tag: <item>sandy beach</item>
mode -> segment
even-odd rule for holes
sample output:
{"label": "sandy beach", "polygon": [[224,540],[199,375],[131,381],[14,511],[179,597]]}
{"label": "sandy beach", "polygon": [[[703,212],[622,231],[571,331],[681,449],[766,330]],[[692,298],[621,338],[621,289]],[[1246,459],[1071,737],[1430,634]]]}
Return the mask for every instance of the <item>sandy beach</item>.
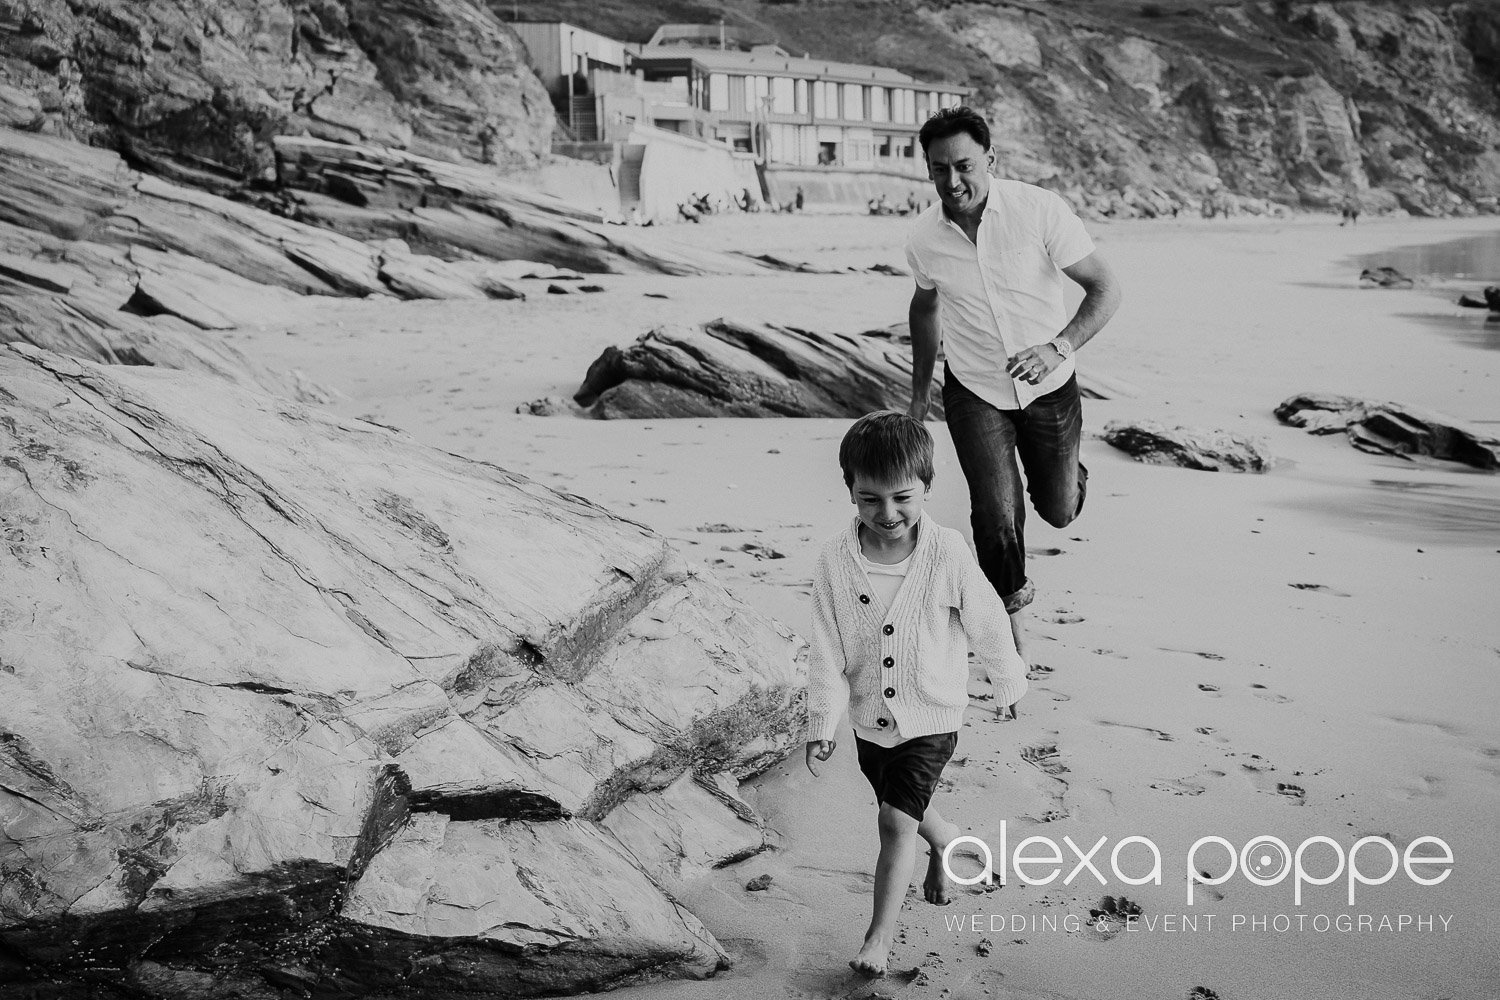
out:
{"label": "sandy beach", "polygon": [[[1038,597],[1034,606],[1032,688],[1015,723],[996,721],[989,701],[975,700],[937,801],[947,815],[994,849],[998,866],[1002,820],[1011,851],[1025,837],[1046,837],[1062,847],[1061,874],[1049,885],[973,886],[945,909],[914,893],[891,976],[867,983],[846,966],[868,922],[875,849],[874,800],[854,764],[852,737],[815,780],[797,755],[744,787],[778,846],[754,858],[671,887],[737,958],[734,969],[706,982],[658,983],[618,991],[619,998],[1218,996],[1224,999],[1490,997],[1500,991],[1500,478],[1449,464],[1392,459],[1356,452],[1341,436],[1319,437],[1276,423],[1271,409],[1294,392],[1327,391],[1432,408],[1491,429],[1500,422],[1500,327],[1453,305],[1460,285],[1420,285],[1408,290],[1359,290],[1356,256],[1494,231],[1495,220],[1364,220],[1342,229],[1333,217],[1116,223],[1089,226],[1119,274],[1126,304],[1080,356],[1080,367],[1135,387],[1133,395],[1085,402],[1089,504],[1077,523],[1058,531],[1034,518],[1027,524]],[[331,406],[587,497],[670,537],[763,612],[804,632],[816,546],[853,513],[835,456],[847,420],[595,421],[514,411],[540,396],[571,396],[591,361],[657,325],[728,317],[850,333],[904,320],[910,280],[868,273],[752,277],[601,276],[599,294],[548,295],[541,284],[523,302],[290,302],[264,328],[225,335],[271,368],[298,370],[341,395]],[[1451,874],[1427,887],[1409,879],[1355,886],[1352,906],[1347,871],[1326,885],[1304,884],[1299,906],[1290,876],[1272,886],[1249,882],[1240,872],[1189,900],[1189,846],[1203,836],[1236,846],[1278,837],[1294,853],[1309,837],[1331,838],[1341,855],[1360,837],[1381,836],[1403,849],[1436,836],[1452,848]],[[902,219],[810,214],[719,216],[669,237],[715,249],[770,252],[827,265],[902,264]],[[1263,476],[1143,466],[1096,438],[1109,419],[1143,418],[1263,436],[1280,462]],[[938,471],[927,511],[940,523],[968,531],[967,491],[940,423]],[[1109,853],[1127,837],[1147,838],[1160,849],[1161,884],[1124,885]],[[1141,909],[1138,921],[1089,926],[1104,897],[1127,897]],[[1335,868],[1335,847],[1308,846],[1302,868],[1319,880]],[[1151,866],[1142,843],[1119,854],[1119,871],[1136,878]],[[1193,867],[1216,879],[1228,866],[1227,851],[1204,847]],[[1106,885],[1085,869],[1065,884],[1078,859],[1063,837],[1093,856]],[[1378,849],[1358,856],[1372,880],[1389,865]],[[770,874],[767,891],[745,892],[750,877]]]}

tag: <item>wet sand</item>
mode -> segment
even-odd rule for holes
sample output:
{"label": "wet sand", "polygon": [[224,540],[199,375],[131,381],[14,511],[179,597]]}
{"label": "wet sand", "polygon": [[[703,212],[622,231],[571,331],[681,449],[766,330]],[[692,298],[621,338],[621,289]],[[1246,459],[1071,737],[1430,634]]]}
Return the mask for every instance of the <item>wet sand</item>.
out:
{"label": "wet sand", "polygon": [[[1031,647],[1038,669],[1018,722],[998,723],[976,699],[937,801],[947,815],[998,852],[1002,819],[1011,849],[1029,835],[1055,840],[1065,861],[1054,883],[966,889],[948,908],[929,907],[914,886],[891,965],[906,974],[866,983],[846,969],[867,924],[876,844],[873,802],[846,737],[818,780],[795,757],[744,787],[773,832],[774,851],[672,887],[736,956],[735,968],[712,982],[651,984],[616,992],[622,998],[1186,996],[1200,986],[1225,998],[1489,997],[1500,982],[1500,852],[1492,832],[1500,812],[1500,479],[1445,464],[1376,457],[1275,422],[1273,406],[1298,391],[1326,391],[1402,401],[1495,428],[1500,417],[1500,327],[1452,304],[1458,289],[1358,290],[1358,255],[1492,231],[1495,221],[1369,220],[1350,230],[1329,218],[1093,224],[1090,230],[1125,282],[1126,302],[1108,329],[1080,353],[1082,367],[1135,385],[1136,396],[1084,403],[1091,496],[1080,520],[1063,530],[1028,522],[1037,592]],[[771,274],[750,278],[601,277],[604,293],[489,303],[305,302],[285,326],[228,335],[269,365],[297,369],[344,394],[333,408],[396,426],[437,447],[498,464],[600,502],[669,536],[755,607],[804,630],[815,548],[852,513],[835,458],[846,420],[714,420],[606,422],[515,415],[529,399],[570,395],[597,354],[658,324],[724,316],[854,332],[904,319],[910,280],[876,275]],[[1265,834],[1296,846],[1318,835],[1348,846],[1376,834],[1403,848],[1421,836],[1441,837],[1454,851],[1452,875],[1430,888],[1398,874],[1386,885],[1359,885],[1351,907],[1345,876],[1326,886],[1256,885],[1239,874],[1188,899],[1187,848],[1206,835],[1242,846]],[[672,233],[683,241],[842,265],[901,264],[902,219],[811,215],[719,217]],[[1265,476],[1216,474],[1139,465],[1095,437],[1109,419],[1138,417],[1262,435],[1282,462]],[[944,429],[934,423],[940,458],[928,513],[967,531],[967,495]],[[1128,836],[1149,837],[1162,854],[1162,884],[1122,885],[1108,856]],[[1089,927],[1089,911],[1122,894],[1141,907],[1140,921]],[[1313,845],[1303,864],[1316,877],[1332,870],[1333,849]],[[1108,884],[1081,872],[1064,835],[1093,856]],[[1144,846],[1120,854],[1125,876],[1146,870]],[[1228,856],[1204,848],[1196,868],[1221,875]],[[769,891],[749,894],[742,885],[763,872],[775,876]],[[1383,873],[1384,853],[1361,854],[1362,872]],[[750,540],[785,556],[765,559],[739,549]]]}

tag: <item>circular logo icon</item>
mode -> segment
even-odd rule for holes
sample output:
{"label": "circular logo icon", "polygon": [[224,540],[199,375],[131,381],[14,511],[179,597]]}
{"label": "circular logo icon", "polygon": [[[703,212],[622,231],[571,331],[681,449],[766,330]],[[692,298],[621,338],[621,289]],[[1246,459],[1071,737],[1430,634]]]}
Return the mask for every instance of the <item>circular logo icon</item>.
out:
{"label": "circular logo icon", "polygon": [[1241,865],[1248,880],[1260,885],[1274,885],[1287,874],[1291,864],[1291,852],[1287,845],[1278,838],[1263,835],[1248,842],[1241,850]]}

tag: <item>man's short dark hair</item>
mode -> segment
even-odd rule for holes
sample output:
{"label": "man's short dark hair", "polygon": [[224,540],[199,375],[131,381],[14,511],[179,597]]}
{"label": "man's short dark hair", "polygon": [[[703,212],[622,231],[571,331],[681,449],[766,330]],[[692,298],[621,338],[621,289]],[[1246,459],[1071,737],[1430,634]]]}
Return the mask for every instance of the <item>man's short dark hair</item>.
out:
{"label": "man's short dark hair", "polygon": [[871,413],[859,418],[849,429],[841,442],[839,458],[846,486],[851,488],[856,475],[862,474],[877,481],[892,483],[915,477],[929,488],[934,477],[934,442],[925,425],[904,412],[885,410]]}
{"label": "man's short dark hair", "polygon": [[991,144],[991,133],[986,120],[974,110],[966,106],[955,106],[938,110],[923,123],[919,132],[919,138],[925,157],[931,143],[965,132],[983,149],[988,150]]}

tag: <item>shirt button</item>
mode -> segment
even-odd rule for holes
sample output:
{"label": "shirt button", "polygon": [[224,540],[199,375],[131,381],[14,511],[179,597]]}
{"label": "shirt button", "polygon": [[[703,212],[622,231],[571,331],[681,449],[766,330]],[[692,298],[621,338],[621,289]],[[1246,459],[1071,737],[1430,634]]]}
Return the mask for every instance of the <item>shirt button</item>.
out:
{"label": "shirt button", "polygon": [[891,698],[895,696],[895,689],[892,687],[887,687],[884,692],[884,696],[887,698]]}
{"label": "shirt button", "polygon": [[894,626],[890,624],[886,624],[883,628],[883,633],[888,636],[894,633]]}
{"label": "shirt button", "polygon": [[861,594],[859,597],[859,601],[863,604],[870,604],[870,599],[868,595]]}
{"label": "shirt button", "polygon": [[883,661],[883,666],[887,668],[892,668],[895,662],[893,658],[888,656]]}
{"label": "shirt button", "polygon": [[880,728],[884,728],[888,726],[888,720],[882,717],[877,719],[877,723]]}

